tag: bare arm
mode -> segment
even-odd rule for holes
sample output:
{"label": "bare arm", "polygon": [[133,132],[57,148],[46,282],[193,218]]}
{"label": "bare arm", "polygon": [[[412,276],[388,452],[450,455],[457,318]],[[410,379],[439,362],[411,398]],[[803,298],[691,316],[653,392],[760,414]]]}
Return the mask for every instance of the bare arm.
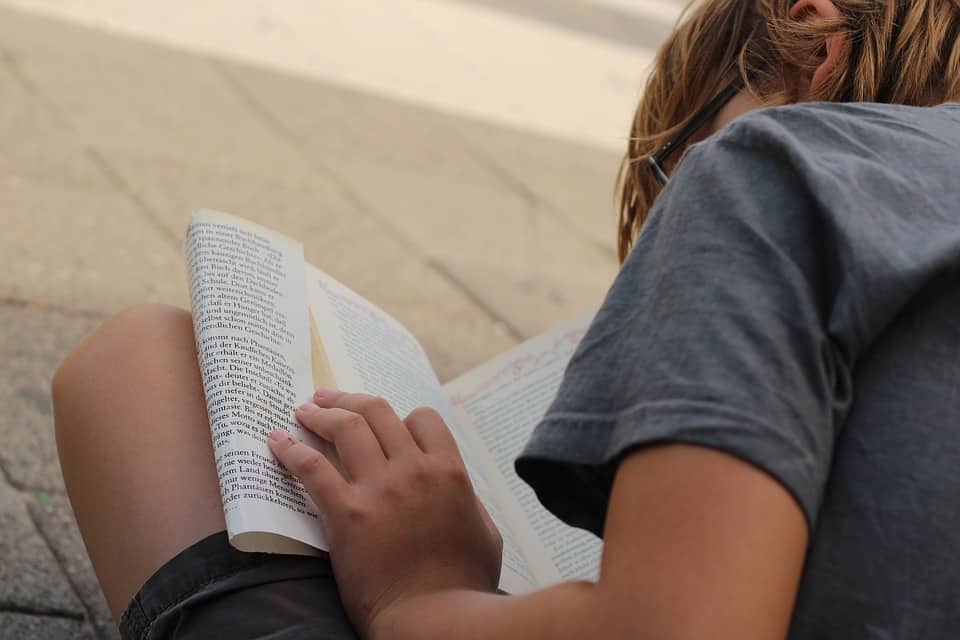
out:
{"label": "bare arm", "polygon": [[[523,596],[500,596],[490,593],[483,568],[463,550],[462,569],[452,569],[446,541],[461,539],[465,517],[451,498],[445,507],[437,490],[428,496],[411,486],[409,496],[394,495],[377,510],[390,510],[395,503],[410,501],[404,522],[418,522],[415,538],[390,546],[404,536],[396,531],[398,511],[386,516],[379,534],[375,518],[350,533],[351,547],[363,544],[357,536],[371,536],[365,555],[354,563],[331,542],[331,555],[345,601],[362,633],[374,640],[459,640],[563,638],[705,638],[769,639],[786,637],[807,543],[807,528],[800,506],[778,482],[759,469],[723,452],[687,445],[661,445],[638,450],[625,459],[617,472],[606,521],[605,544],[599,583],[567,583]],[[288,447],[273,447],[279,458],[310,487],[318,485],[304,475],[319,462],[300,444],[287,443]],[[391,559],[377,555],[374,546],[406,561],[396,570],[404,581],[403,588],[376,587],[366,581],[381,568],[389,575]],[[329,417],[303,423],[334,442],[345,433],[356,435],[359,429],[338,430]],[[439,429],[434,418],[411,426],[413,437]],[[414,500],[422,500],[425,510],[414,514]],[[404,456],[386,453],[388,465]],[[354,402],[347,393],[335,403]],[[415,565],[417,577],[405,580]],[[372,433],[388,431],[381,426],[371,428]],[[378,418],[365,414],[368,424]],[[415,547],[427,548],[419,557]]]}
{"label": "bare arm", "polygon": [[400,605],[375,638],[422,640],[448,638],[462,640],[601,637],[606,638],[713,638],[760,639],[785,638],[804,557],[807,529],[800,507],[782,486],[759,469],[724,453],[690,446],[657,446],[633,453],[622,464],[616,478],[607,519],[600,583],[568,583],[521,597],[502,597],[466,591],[447,591],[428,594]]}

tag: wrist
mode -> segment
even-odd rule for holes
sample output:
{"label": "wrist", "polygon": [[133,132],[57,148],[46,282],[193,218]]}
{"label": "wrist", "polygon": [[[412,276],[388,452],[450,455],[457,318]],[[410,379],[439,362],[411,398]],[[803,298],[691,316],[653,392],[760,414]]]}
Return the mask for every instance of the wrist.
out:
{"label": "wrist", "polygon": [[440,591],[434,591],[408,595],[394,600],[372,612],[367,624],[366,628],[362,634],[365,640],[401,640],[409,635],[409,630],[415,628],[416,620],[423,620],[425,616],[429,614],[431,595],[439,595]]}
{"label": "wrist", "polygon": [[446,581],[440,581],[428,586],[421,583],[418,590],[406,590],[400,595],[383,599],[381,604],[372,609],[361,634],[365,640],[401,640],[407,638],[420,638],[424,628],[430,626],[429,621],[436,618],[438,612],[459,608],[470,595],[496,595],[496,589],[486,589],[467,586],[461,582],[453,583]]}

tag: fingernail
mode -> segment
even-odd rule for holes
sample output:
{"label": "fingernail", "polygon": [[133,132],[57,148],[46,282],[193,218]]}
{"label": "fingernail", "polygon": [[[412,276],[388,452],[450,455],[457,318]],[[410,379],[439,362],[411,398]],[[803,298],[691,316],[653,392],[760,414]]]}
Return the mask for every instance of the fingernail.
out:
{"label": "fingernail", "polygon": [[307,402],[299,406],[297,410],[298,413],[309,413],[319,408],[317,405],[311,402]]}
{"label": "fingernail", "polygon": [[275,443],[281,442],[288,437],[286,432],[281,429],[276,429],[271,432],[269,436],[270,440]]}
{"label": "fingernail", "polygon": [[324,387],[320,387],[315,390],[314,397],[320,400],[330,398],[340,393],[338,390],[331,388]]}

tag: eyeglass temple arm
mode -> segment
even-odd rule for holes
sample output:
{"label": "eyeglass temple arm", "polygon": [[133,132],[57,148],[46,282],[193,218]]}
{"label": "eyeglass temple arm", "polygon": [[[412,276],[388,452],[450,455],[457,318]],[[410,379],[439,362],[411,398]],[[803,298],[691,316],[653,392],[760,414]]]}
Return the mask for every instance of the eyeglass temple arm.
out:
{"label": "eyeglass temple arm", "polygon": [[668,179],[659,164],[666,160],[666,159],[710,119],[714,117],[743,87],[743,82],[738,78],[713,99],[699,112],[694,117],[674,138],[669,141],[647,160],[660,180],[661,177],[664,182]]}

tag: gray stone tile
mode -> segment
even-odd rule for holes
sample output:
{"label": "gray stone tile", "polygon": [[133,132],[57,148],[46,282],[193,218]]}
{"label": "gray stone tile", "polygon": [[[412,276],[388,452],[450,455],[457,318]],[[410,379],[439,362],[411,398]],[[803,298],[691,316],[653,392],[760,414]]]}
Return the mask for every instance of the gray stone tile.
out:
{"label": "gray stone tile", "polygon": [[81,621],[67,618],[26,614],[0,611],[0,640],[94,640],[95,637],[87,625]]}
{"label": "gray stone tile", "polygon": [[188,157],[226,169],[246,168],[281,176],[295,170],[301,159],[246,107],[216,66],[204,56],[7,9],[0,9],[0,41],[5,49],[12,52],[21,71],[64,116],[80,141],[101,150],[146,150],[173,158]]}
{"label": "gray stone tile", "polygon": [[414,247],[455,275],[458,282],[521,335],[529,338],[554,325],[598,306],[618,269],[615,257],[562,221],[547,208],[529,202],[506,190],[479,184],[434,179],[430,174],[358,161],[342,161],[336,168],[342,179],[358,190],[365,184],[376,184],[378,188],[363,190],[363,196],[375,210],[385,213],[386,220]]}
{"label": "gray stone tile", "polygon": [[5,407],[0,419],[0,436],[5,444],[0,450],[0,464],[10,479],[20,488],[52,491],[62,490],[63,486],[55,445],[50,394],[50,383],[57,364],[75,343],[96,324],[97,319],[64,315],[60,313],[0,305],[0,361],[5,362],[0,377],[0,406]]}
{"label": "gray stone tile", "polygon": [[[464,119],[449,114],[345,87],[278,73],[259,68],[220,63],[221,67],[260,111],[301,148],[310,150],[314,164],[334,169],[342,162],[361,159],[372,164],[428,172],[438,181],[448,179],[503,188],[510,188],[474,156],[461,130]],[[373,179],[365,184],[366,189],[380,188]]]}
{"label": "gray stone tile", "polygon": [[[608,250],[611,254],[615,253],[617,216],[614,201],[616,179],[622,155],[571,142],[553,139],[530,133],[522,133],[486,124],[472,123],[462,128],[475,152],[525,186],[559,215],[559,222]],[[628,132],[624,130],[624,150],[626,145]]]}
{"label": "gray stone tile", "polygon": [[[569,222],[612,251],[615,228],[612,199],[620,154],[476,121],[353,90],[255,68],[230,66],[228,72],[281,127],[291,132],[297,144],[310,151],[314,161],[337,175],[344,163],[357,163],[428,175],[434,183],[452,179],[456,184],[478,185],[512,193],[522,199],[530,195],[557,208]],[[362,193],[372,190],[388,191],[372,175],[357,189]]]}
{"label": "gray stone tile", "polygon": [[[261,71],[242,69],[231,71],[260,106],[281,126],[320,170],[332,176],[410,244],[450,273],[476,299],[481,300],[521,335],[530,336],[597,305],[616,271],[613,244],[612,186],[618,159],[576,145],[547,142],[520,132],[498,128],[395,101]],[[601,209],[609,214],[603,222]],[[529,142],[538,148],[524,149]]]}
{"label": "gray stone tile", "polygon": [[302,241],[306,259],[380,306],[404,323],[422,342],[440,378],[445,380],[511,347],[515,341],[473,299],[430,264],[428,255],[397,235],[386,222],[380,220],[345,195],[341,188],[322,176],[289,176],[282,178],[225,170],[195,162],[173,161],[152,155],[114,152],[108,157],[139,198],[156,211],[169,212],[161,221],[172,233],[184,233],[191,210],[201,207],[217,209],[248,218]]}
{"label": "gray stone tile", "polygon": [[65,495],[51,495],[42,499],[35,494],[28,504],[31,514],[53,550],[55,556],[88,611],[89,619],[101,640],[119,640],[119,632],[113,620],[85,548],[69,502]]}
{"label": "gray stone tile", "polygon": [[49,104],[26,88],[11,67],[13,63],[2,58],[2,43],[0,43],[0,95],[4,96],[0,104],[0,138],[3,142],[3,152],[0,156],[0,175],[71,186],[106,187],[105,178],[90,160],[74,134]]}
{"label": "gray stone tile", "polygon": [[9,298],[80,310],[114,311],[134,303],[149,301],[183,303],[187,300],[184,261],[177,242],[160,229],[127,197],[112,190],[56,185],[0,175],[0,217],[5,225],[0,240],[0,255],[4,256],[4,268],[0,273],[0,299]]}
{"label": "gray stone tile", "polygon": [[36,360],[34,356],[5,356],[4,361],[5,366],[0,381],[0,406],[5,407],[0,422],[0,435],[6,444],[0,451],[0,464],[17,487],[48,491],[63,490],[63,484],[55,444],[50,393],[50,381],[54,365]]}
{"label": "gray stone tile", "polygon": [[10,609],[40,613],[49,613],[80,617],[84,614],[84,609],[50,551],[31,520],[24,504],[17,492],[0,479],[0,574],[0,611]]}

